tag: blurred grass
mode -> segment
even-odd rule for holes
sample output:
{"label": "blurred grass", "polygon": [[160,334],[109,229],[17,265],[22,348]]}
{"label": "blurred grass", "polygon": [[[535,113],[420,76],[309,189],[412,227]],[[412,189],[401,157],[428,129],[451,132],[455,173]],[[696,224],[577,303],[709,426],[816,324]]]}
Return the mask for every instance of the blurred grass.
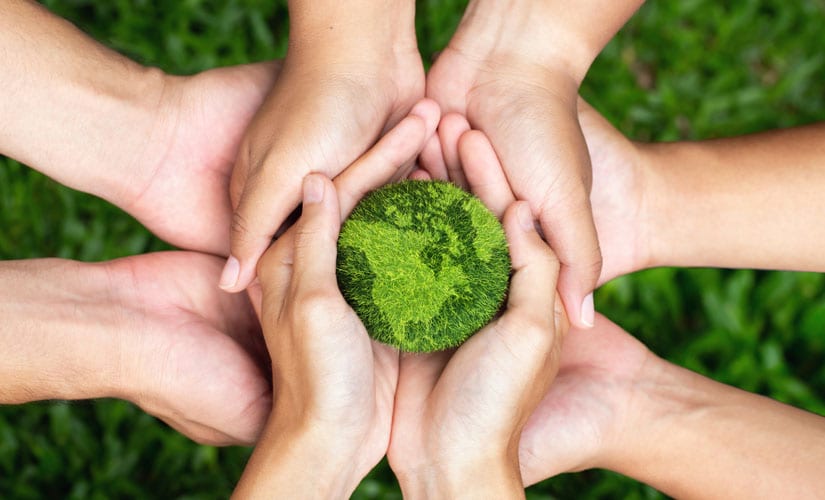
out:
{"label": "blurred grass", "polygon": [[[598,58],[582,88],[583,95],[625,133],[639,140],[697,139],[732,135],[825,120],[825,54],[821,51],[825,11],[824,0],[745,0],[723,3],[706,0],[663,0],[648,3]],[[666,358],[711,377],[819,413],[825,413],[825,278],[818,274],[716,270],[655,269],[610,282],[597,293],[597,307]],[[48,403],[0,408],[0,498],[227,498],[244,465],[249,450],[197,446],[125,402],[101,401],[76,403]],[[284,56],[288,27],[284,0],[184,0],[176,3],[153,0],[49,0],[44,3],[104,43],[140,61],[183,75],[207,68]],[[128,216],[99,200],[68,190],[16,163],[0,159],[0,259],[54,256],[94,261],[166,248]],[[614,473],[591,471],[554,478],[528,490],[528,498],[662,498],[656,491]],[[418,0],[418,26],[421,49],[426,61],[448,41],[466,2],[457,0]],[[360,486],[355,498],[401,498],[391,473],[383,464]]]}

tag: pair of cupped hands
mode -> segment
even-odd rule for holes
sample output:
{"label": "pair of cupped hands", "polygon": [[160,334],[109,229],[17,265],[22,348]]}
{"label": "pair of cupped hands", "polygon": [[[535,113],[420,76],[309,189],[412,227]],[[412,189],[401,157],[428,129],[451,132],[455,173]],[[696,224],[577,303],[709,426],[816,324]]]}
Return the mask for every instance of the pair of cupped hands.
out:
{"label": "pair of cupped hands", "polygon": [[[137,314],[129,316],[163,365],[147,360],[158,386],[130,399],[198,442],[226,445],[256,443],[265,428],[276,434],[300,432],[309,422],[329,431],[318,438],[327,446],[326,457],[346,457],[353,477],[361,477],[387,453],[398,476],[413,477],[450,464],[453,472],[492,470],[487,465],[518,466],[525,486],[558,473],[595,466],[615,451],[635,380],[650,355],[643,345],[597,314],[594,329],[569,328],[562,300],[557,294],[557,278],[564,268],[533,226],[534,211],[501,165],[488,133],[472,129],[462,113],[441,114],[437,101],[421,98],[398,120],[370,105],[371,91],[360,84],[344,99],[339,91],[352,80],[310,77],[307,83],[297,83],[279,62],[212,70],[189,78],[170,77],[159,119],[163,137],[155,142],[151,175],[122,206],[156,234],[186,251],[141,255],[108,263],[115,276],[128,276]],[[405,355],[370,340],[361,323],[340,295],[335,279],[335,242],[339,223],[367,191],[408,176],[415,178],[449,178],[475,192],[504,222],[515,268],[507,311],[453,354]],[[580,99],[572,127],[583,130],[594,169],[593,209],[604,261],[598,283],[646,266],[644,219],[636,147]],[[264,189],[282,209],[269,218],[271,232],[297,203],[304,202],[303,217],[280,237],[261,260],[249,294],[229,294],[216,287],[228,249],[228,224],[241,193]],[[540,102],[547,116],[532,112],[499,123],[515,142],[519,126],[535,132],[532,146],[566,155],[571,147],[564,134],[556,134],[552,102]],[[374,133],[382,136],[370,150],[354,159],[332,149],[338,141],[350,146],[359,136],[367,149]],[[275,142],[294,140],[288,150],[306,162],[274,160]],[[331,162],[339,153],[346,168],[310,174],[312,161]],[[564,174],[542,171],[526,177],[530,184],[551,183]],[[337,118],[353,136],[328,131]],[[266,154],[258,153],[256,140],[269,147]],[[537,122],[546,135],[537,137]],[[553,225],[541,225],[549,235]]]}
{"label": "pair of cupped hands", "polygon": [[[576,95],[578,85],[567,76],[498,71],[492,62],[469,57],[457,40],[441,54],[426,79],[417,49],[392,51],[392,63],[375,64],[362,55],[292,51],[285,61],[212,70],[190,77],[167,77],[154,138],[142,156],[146,175],[117,203],[163,239],[187,251],[141,255],[108,263],[110,275],[128,280],[133,298],[120,301],[136,311],[127,317],[147,347],[143,364],[157,383],[128,398],[198,442],[217,444],[256,443],[262,434],[302,433],[310,425],[326,430],[315,436],[327,447],[326,457],[348,457],[342,466],[359,479],[386,454],[399,477],[492,470],[485,465],[502,465],[527,485],[558,473],[598,466],[617,450],[636,379],[651,354],[640,343],[604,318],[587,312],[587,296],[598,283],[647,266],[648,254],[638,149]],[[372,341],[338,291],[335,279],[335,240],[340,222],[368,190],[407,177],[449,179],[477,194],[504,223],[515,269],[506,312],[455,352],[407,356]],[[303,201],[303,217],[269,245],[294,208]],[[553,252],[532,224],[535,218]]]}

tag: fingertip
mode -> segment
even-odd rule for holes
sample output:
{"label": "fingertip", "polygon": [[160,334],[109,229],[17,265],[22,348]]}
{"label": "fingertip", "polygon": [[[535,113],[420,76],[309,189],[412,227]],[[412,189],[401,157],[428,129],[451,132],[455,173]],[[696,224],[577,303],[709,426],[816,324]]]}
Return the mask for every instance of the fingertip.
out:
{"label": "fingertip", "polygon": [[219,285],[220,288],[226,291],[231,291],[237,285],[240,274],[240,263],[236,257],[230,255],[225,264],[220,276]]}
{"label": "fingertip", "polygon": [[428,174],[432,178],[442,180],[448,180],[447,168],[444,160],[440,141],[437,134],[433,134],[429,139],[420,155],[419,161],[422,167]]}
{"label": "fingertip", "polygon": [[417,169],[410,174],[408,178],[412,180],[427,181],[431,180],[430,174],[425,170],[421,169]]}
{"label": "fingertip", "polygon": [[320,203],[324,200],[325,190],[324,177],[318,174],[311,173],[304,177],[302,188],[303,194],[303,201],[304,205]]}
{"label": "fingertip", "polygon": [[424,121],[428,137],[435,133],[441,117],[441,111],[439,106],[436,101],[428,98],[424,98],[417,102],[410,111],[410,115],[418,116]]}
{"label": "fingertip", "polygon": [[581,312],[580,316],[582,324],[587,328],[592,328],[595,323],[595,314],[594,299],[593,292],[588,293],[582,301]]}

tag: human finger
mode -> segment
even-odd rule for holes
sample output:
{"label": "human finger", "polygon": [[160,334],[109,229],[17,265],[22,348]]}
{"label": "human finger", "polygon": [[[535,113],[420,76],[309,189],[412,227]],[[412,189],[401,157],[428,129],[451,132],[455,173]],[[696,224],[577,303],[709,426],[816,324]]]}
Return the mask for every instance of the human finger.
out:
{"label": "human finger", "polygon": [[464,133],[459,139],[458,150],[461,164],[470,190],[501,220],[506,210],[515,200],[506,176],[494,149],[486,135],[482,132],[475,130],[471,130]]}
{"label": "human finger", "polygon": [[300,301],[302,296],[310,296],[314,294],[327,294],[331,290],[337,290],[336,269],[337,241],[341,223],[338,200],[334,186],[326,176],[319,174],[309,174],[303,180],[303,205],[302,214],[297,226],[294,241],[294,249],[292,283],[296,301]]}
{"label": "human finger", "polygon": [[443,117],[438,127],[438,134],[445,165],[450,179],[453,183],[463,188],[467,189],[467,182],[461,165],[461,161],[458,148],[459,139],[461,135],[470,130],[470,125],[466,118],[462,115],[457,113],[449,113]]}

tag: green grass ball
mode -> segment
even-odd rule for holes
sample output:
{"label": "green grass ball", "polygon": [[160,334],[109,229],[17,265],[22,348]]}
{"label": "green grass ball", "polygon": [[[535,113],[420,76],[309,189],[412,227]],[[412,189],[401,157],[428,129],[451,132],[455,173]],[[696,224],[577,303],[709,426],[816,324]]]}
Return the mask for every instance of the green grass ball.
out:
{"label": "green grass ball", "polygon": [[458,346],[489,322],[500,308],[507,290],[511,266],[505,235],[501,224],[480,200],[450,183],[437,181],[404,181],[383,187],[368,194],[353,211],[342,227],[338,243],[337,278],[344,297],[358,315],[373,338],[407,352],[434,352]]}

